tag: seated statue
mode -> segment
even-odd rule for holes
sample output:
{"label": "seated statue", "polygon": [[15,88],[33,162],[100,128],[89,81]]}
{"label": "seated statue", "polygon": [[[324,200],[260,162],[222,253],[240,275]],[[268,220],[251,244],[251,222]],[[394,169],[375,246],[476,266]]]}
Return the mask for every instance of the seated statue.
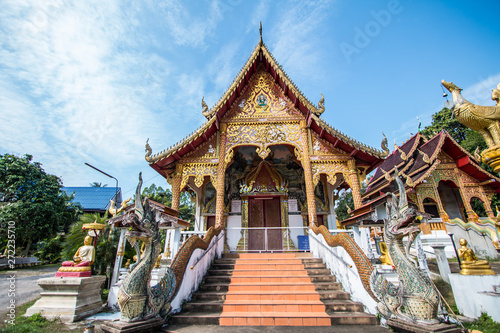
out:
{"label": "seated statue", "polygon": [[460,274],[465,275],[495,275],[495,272],[491,268],[487,260],[479,260],[475,255],[472,249],[467,246],[467,241],[463,238],[458,241],[461,246],[458,250],[459,257],[461,260],[461,267]]}
{"label": "seated statue", "polygon": [[64,261],[56,274],[56,277],[63,276],[82,277],[86,277],[91,275],[91,266],[94,262],[95,258],[95,248],[91,245],[93,238],[87,235],[84,240],[84,245],[78,249],[73,257],[73,261]]}
{"label": "seated statue", "polygon": [[379,258],[379,261],[380,259],[382,265],[388,265],[392,266],[394,265],[389,255],[386,243],[383,241],[382,241],[378,243],[381,254]]}

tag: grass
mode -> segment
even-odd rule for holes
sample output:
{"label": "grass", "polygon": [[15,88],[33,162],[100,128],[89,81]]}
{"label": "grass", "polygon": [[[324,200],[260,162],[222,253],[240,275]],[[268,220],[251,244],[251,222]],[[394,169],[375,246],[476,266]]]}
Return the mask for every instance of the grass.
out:
{"label": "grass", "polygon": [[16,309],[16,315],[14,325],[6,322],[0,323],[0,333],[35,333],[58,332],[82,332],[81,328],[77,329],[71,330],[58,319],[48,320],[43,317],[39,314],[35,314],[30,317],[23,317],[29,307],[33,305],[35,301],[31,301],[20,306]]}
{"label": "grass", "polygon": [[465,328],[469,329],[470,330],[478,330],[484,333],[496,333],[500,332],[500,323],[493,321],[492,318],[485,313],[482,313],[481,316],[472,322],[468,323],[464,323]]}

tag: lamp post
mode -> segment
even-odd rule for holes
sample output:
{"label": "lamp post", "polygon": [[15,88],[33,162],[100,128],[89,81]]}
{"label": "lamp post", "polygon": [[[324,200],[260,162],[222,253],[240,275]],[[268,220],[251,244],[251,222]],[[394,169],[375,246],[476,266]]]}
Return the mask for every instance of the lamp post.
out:
{"label": "lamp post", "polygon": [[85,166],[86,165],[105,175],[116,180],[116,189],[115,194],[116,206],[119,206],[118,197],[117,198],[118,190],[118,179],[97,168],[93,166],[88,163],[85,162]]}
{"label": "lamp post", "polygon": [[457,250],[456,247],[453,236],[453,233],[448,233],[449,237],[450,237],[455,251],[459,266],[459,270],[461,266],[461,261]]}

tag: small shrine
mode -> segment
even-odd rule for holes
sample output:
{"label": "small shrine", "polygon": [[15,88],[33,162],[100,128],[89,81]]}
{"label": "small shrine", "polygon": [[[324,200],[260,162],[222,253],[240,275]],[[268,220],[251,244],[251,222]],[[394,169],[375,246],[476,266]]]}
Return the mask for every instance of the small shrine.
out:
{"label": "small shrine", "polygon": [[[368,187],[363,196],[363,204],[352,211],[351,217],[341,222],[342,226],[380,227],[387,216],[385,208],[389,192],[398,192],[394,180],[394,168],[396,167],[405,184],[408,201],[420,211],[428,213],[428,220],[423,226],[425,234],[434,233],[443,237],[439,241],[450,241],[447,233],[461,234],[456,237],[456,243],[462,237],[468,238],[472,244],[484,243],[481,239],[483,234],[489,236],[489,257],[495,257],[498,247],[498,232],[495,227],[497,219],[490,203],[494,194],[500,192],[500,178],[484,170],[480,165],[480,159],[470,154],[464,149],[446,132],[441,132],[427,140],[419,132],[400,146],[396,146],[393,152],[384,160],[368,183]],[[483,216],[479,217],[473,208],[473,201],[484,208]],[[449,254],[453,254],[453,248],[449,247]]]}

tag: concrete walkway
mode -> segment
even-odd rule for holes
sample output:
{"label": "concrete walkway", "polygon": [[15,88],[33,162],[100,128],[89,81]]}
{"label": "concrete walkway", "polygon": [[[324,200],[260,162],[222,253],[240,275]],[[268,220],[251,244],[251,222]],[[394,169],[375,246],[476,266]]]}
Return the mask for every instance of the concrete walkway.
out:
{"label": "concrete walkway", "polygon": [[[15,270],[10,270],[0,271],[0,321],[2,322],[6,319],[7,307],[10,303],[9,290],[12,290],[15,295],[14,300],[15,298],[16,309],[21,305],[36,299],[40,296],[41,288],[38,286],[37,281],[42,278],[53,277],[58,269],[56,266],[35,266],[27,268],[23,268]],[[14,288],[9,288],[12,286],[11,282],[13,282]]]}

